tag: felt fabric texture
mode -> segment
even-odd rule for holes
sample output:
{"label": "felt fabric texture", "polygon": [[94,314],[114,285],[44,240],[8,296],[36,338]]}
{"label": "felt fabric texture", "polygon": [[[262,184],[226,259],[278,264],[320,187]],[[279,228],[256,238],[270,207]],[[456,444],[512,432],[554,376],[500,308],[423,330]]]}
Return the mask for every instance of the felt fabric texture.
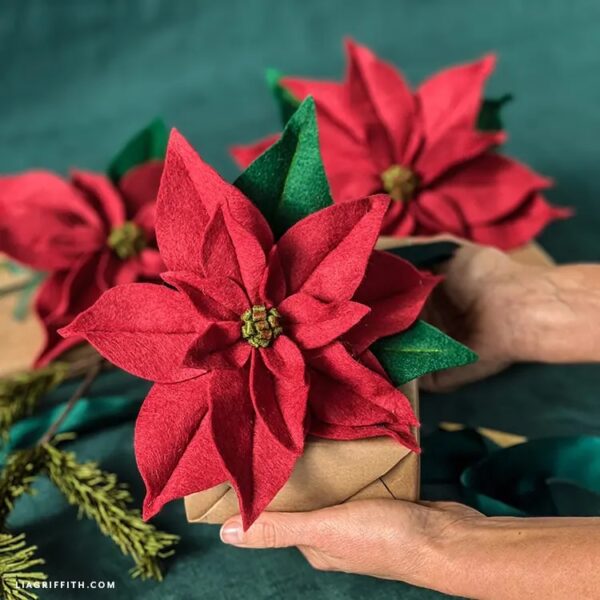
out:
{"label": "felt fabric texture", "polygon": [[[131,155],[133,151],[127,151],[113,163],[120,176],[116,184],[104,175],[87,171],[73,171],[69,180],[47,171],[34,171],[0,177],[0,251],[22,264],[47,273],[37,292],[34,307],[44,331],[44,342],[34,362],[35,366],[44,366],[81,341],[75,337],[66,340],[57,334],[57,330],[95,302],[104,291],[120,283],[155,279],[163,267],[156,247],[154,229],[154,204],[162,170],[162,160],[151,160],[137,164]],[[118,230],[133,231],[138,238],[136,250],[129,255],[118,254],[119,246],[111,247],[111,241]],[[134,139],[132,148],[138,147],[138,141]],[[134,158],[142,160],[139,150]]]}
{"label": "felt fabric texture", "polygon": [[[390,254],[373,251],[389,200],[383,195],[325,207],[297,221],[276,241],[260,210],[236,187],[227,183],[195,153],[186,140],[175,130],[171,133],[157,205],[157,236],[161,254],[169,270],[161,276],[169,286],[134,283],[111,289],[60,333],[68,338],[81,335],[117,366],[155,382],[137,419],[135,441],[136,459],[147,488],[143,516],[150,519],[167,502],[229,481],[237,493],[245,528],[251,524],[287,481],[309,433],[333,439],[352,439],[388,435],[412,450],[419,450],[411,428],[419,424],[405,395],[393,385],[368,348],[376,339],[403,331],[412,326],[438,278],[418,272],[412,265]],[[263,169],[242,175],[248,189],[260,190],[260,202],[279,189],[279,179],[270,179],[278,165],[300,163],[308,180],[319,176],[326,185],[315,143],[314,116],[297,127],[291,123],[294,140],[310,140],[309,145],[295,144],[287,154],[275,148],[264,155]],[[251,346],[242,335],[241,316],[274,308],[281,317],[281,329],[276,336],[263,320],[268,335],[264,346]],[[279,214],[268,203],[266,210],[279,225]],[[311,114],[310,100],[303,105]]]}
{"label": "felt fabric texture", "polygon": [[[506,151],[554,178],[558,184],[547,193],[554,203],[576,205],[576,218],[549,226],[539,241],[559,262],[600,260],[598,244],[600,180],[593,176],[597,161],[600,79],[589,75],[600,70],[597,35],[600,6],[596,0],[510,0],[492,5],[478,0],[444,1],[374,0],[365,12],[365,4],[336,0],[305,0],[302,4],[233,1],[225,11],[222,4],[139,0],[50,3],[41,0],[5,3],[0,38],[11,59],[3,63],[0,132],[1,171],[14,172],[36,165],[64,173],[76,156],[80,165],[101,171],[123,133],[143,126],[160,112],[204,152],[204,157],[231,181],[239,174],[225,151],[230,144],[255,138],[281,127],[261,79],[266,65],[275,65],[289,73],[308,73],[332,80],[343,67],[338,45],[348,32],[403,68],[414,82],[442,67],[496,49],[502,60],[487,89],[496,97],[508,90],[515,92],[515,101],[505,107],[504,119],[511,133]],[[296,549],[242,551],[220,544],[217,526],[190,527],[180,501],[169,504],[155,520],[157,527],[183,536],[176,556],[168,564],[164,582],[131,580],[128,562],[89,520],[76,521],[76,510],[65,506],[62,496],[41,479],[37,496],[20,499],[8,524],[16,531],[24,531],[44,559],[51,579],[115,580],[115,588],[109,593],[86,591],[91,598],[166,600],[237,600],[241,595],[253,599],[322,600],[436,600],[449,597],[427,589],[357,575],[315,571]],[[592,365],[524,365],[451,394],[421,396],[420,417],[426,433],[443,420],[498,428],[531,436],[600,434],[600,408],[597,395],[600,367]],[[133,424],[129,422],[89,432],[68,446],[83,459],[93,459],[131,485],[140,505],[144,488],[136,470],[132,446]],[[423,480],[423,499],[460,499],[458,486]],[[76,589],[43,589],[43,600],[82,600],[82,591]],[[57,391],[66,402],[71,391],[63,388]],[[423,463],[429,454],[424,437]]]}
{"label": "felt fabric texture", "polygon": [[[284,77],[273,87],[277,100],[287,102],[281,89],[300,99],[313,95],[317,108],[321,150],[334,201],[341,202],[386,190],[396,201],[390,205],[381,233],[396,236],[447,233],[504,249],[522,246],[540,233],[550,221],[570,216],[571,210],[550,206],[541,194],[552,183],[516,161],[492,151],[506,140],[504,132],[492,128],[501,125],[499,111],[504,99],[483,103],[483,87],[495,64],[495,58],[489,55],[476,62],[452,67],[429,78],[415,91],[411,90],[400,73],[365,47],[349,40],[346,44],[348,68],[344,83]],[[243,168],[265,148],[271,137],[255,146],[234,148],[233,156]],[[399,167],[412,179],[408,189],[397,179]]]}

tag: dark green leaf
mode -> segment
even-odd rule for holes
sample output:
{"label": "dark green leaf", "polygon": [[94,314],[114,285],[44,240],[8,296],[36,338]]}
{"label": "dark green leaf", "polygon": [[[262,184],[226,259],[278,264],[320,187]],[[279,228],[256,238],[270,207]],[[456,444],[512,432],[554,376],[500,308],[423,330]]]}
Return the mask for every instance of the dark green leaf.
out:
{"label": "dark green leaf", "polygon": [[110,163],[108,169],[108,173],[113,182],[117,183],[126,172],[132,168],[151,160],[161,160],[165,156],[168,139],[168,131],[166,126],[162,119],[156,119],[134,136],[116,156]]}
{"label": "dark green leaf", "polygon": [[278,105],[283,127],[286,124],[298,108],[301,102],[280,84],[280,80],[282,76],[281,72],[275,69],[267,69],[266,74],[267,83]]}
{"label": "dark green leaf", "polygon": [[320,153],[314,102],[309,96],[300,106],[288,122],[280,139],[253,162],[236,180],[235,185],[257,205],[278,237],[296,222],[315,212],[332,204],[329,188],[324,170]]}
{"label": "dark green leaf", "polygon": [[385,338],[376,342],[371,349],[395,385],[400,385],[428,373],[448,368],[462,366],[477,361],[477,355],[466,347],[425,322],[419,320],[409,329],[403,333]]}
{"label": "dark green leaf", "polygon": [[483,102],[478,116],[477,127],[480,131],[499,131],[503,129],[503,122],[501,116],[501,110],[506,103],[510,102],[513,98],[512,94],[506,94],[501,97],[496,99],[486,98]]}

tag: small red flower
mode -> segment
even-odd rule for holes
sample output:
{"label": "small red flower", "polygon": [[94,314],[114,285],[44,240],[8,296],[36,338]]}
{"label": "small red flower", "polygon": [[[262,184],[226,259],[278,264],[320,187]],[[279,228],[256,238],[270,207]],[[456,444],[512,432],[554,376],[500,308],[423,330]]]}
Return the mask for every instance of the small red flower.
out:
{"label": "small red flower", "polygon": [[372,251],[390,199],[382,195],[330,206],[296,223],[277,242],[260,211],[235,187],[225,182],[199,158],[179,133],[172,132],[157,204],[157,235],[161,256],[169,270],[161,275],[168,286],[138,283],[114,287],[60,333],[85,337],[105,357],[127,371],[156,382],[145,401],[136,424],[135,449],[138,466],[146,485],[145,518],[155,515],[166,502],[229,481],[237,492],[245,527],[249,526],[285,483],[303,449],[307,433],[338,440],[388,435],[413,450],[419,449],[410,428],[418,424],[407,398],[391,383],[368,348],[376,339],[403,331],[413,324],[437,279],[420,273],[396,256]]}
{"label": "small red flower", "polygon": [[[550,206],[540,193],[552,183],[519,163],[494,151],[495,147],[505,141],[505,133],[477,131],[476,123],[482,102],[483,85],[496,64],[493,55],[476,62],[451,68],[434,75],[415,91],[411,90],[400,73],[365,47],[349,41],[347,45],[348,61],[347,77],[343,83],[283,77],[279,83],[299,100],[311,95],[316,103],[322,156],[334,200],[342,202],[380,192],[387,192],[394,200],[385,219],[382,233],[395,236],[449,233],[481,243],[508,249],[522,245],[534,238],[550,221],[570,215],[570,210]],[[232,154],[240,166],[245,167],[277,139],[272,136],[252,146],[234,148]]]}
{"label": "small red flower", "polygon": [[72,321],[75,316],[93,304],[104,291],[120,283],[156,278],[162,269],[154,234],[154,206],[162,169],[162,161],[151,161],[132,169],[121,178],[117,188],[105,175],[80,171],[74,172],[69,182],[44,170],[0,178],[0,250],[23,265],[49,273],[38,291],[34,308],[45,330],[45,341],[34,366],[43,366],[56,358],[66,350],[80,342],[81,338],[64,339],[57,334],[57,329]]}

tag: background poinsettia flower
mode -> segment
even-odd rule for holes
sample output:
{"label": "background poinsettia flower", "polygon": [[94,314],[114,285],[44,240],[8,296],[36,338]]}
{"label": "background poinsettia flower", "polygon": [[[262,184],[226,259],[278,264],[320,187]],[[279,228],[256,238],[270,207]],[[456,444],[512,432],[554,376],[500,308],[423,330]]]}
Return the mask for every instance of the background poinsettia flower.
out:
{"label": "background poinsettia flower", "polygon": [[[475,62],[450,68],[431,77],[415,91],[410,88],[399,71],[379,58],[366,47],[347,41],[348,66],[346,80],[342,83],[285,77],[278,83],[299,100],[311,95],[316,103],[322,156],[334,200],[341,202],[385,191],[394,199],[385,220],[382,233],[395,236],[447,233],[505,249],[521,246],[531,240],[551,221],[569,216],[570,210],[550,206],[540,192],[552,183],[519,163],[494,151],[506,139],[502,131],[485,132],[477,130],[476,124],[483,99],[483,87],[495,64],[495,58],[489,55]],[[275,140],[272,136],[251,146],[233,148],[232,153],[238,164],[245,168]]]}
{"label": "background poinsettia flower", "polygon": [[229,480],[238,495],[244,526],[248,527],[287,481],[309,432],[336,440],[388,435],[413,450],[419,450],[411,430],[418,422],[405,395],[393,385],[367,347],[376,339],[403,331],[414,323],[437,278],[420,273],[401,258],[373,251],[390,198],[381,195],[330,206],[297,222],[276,242],[263,214],[237,188],[223,181],[175,130],[171,135],[158,199],[156,228],[160,252],[168,270],[161,276],[167,285],[133,284],[114,287],[60,333],[66,336],[83,336],[117,366],[156,383],[145,400],[136,424],[135,447],[137,463],[147,488],[143,517],[151,518],[166,502]]}
{"label": "background poinsettia flower", "polygon": [[43,346],[35,362],[35,366],[43,366],[80,341],[76,338],[65,339],[57,334],[57,329],[65,325],[94,302],[106,290],[120,283],[156,278],[162,269],[162,263],[156,247],[154,228],[154,206],[163,165],[161,161],[151,161],[131,169],[122,177],[116,187],[105,175],[83,171],[74,171],[69,181],[49,172],[37,171],[0,178],[0,250],[23,265],[49,273],[37,292],[35,310],[44,328],[45,338]]}

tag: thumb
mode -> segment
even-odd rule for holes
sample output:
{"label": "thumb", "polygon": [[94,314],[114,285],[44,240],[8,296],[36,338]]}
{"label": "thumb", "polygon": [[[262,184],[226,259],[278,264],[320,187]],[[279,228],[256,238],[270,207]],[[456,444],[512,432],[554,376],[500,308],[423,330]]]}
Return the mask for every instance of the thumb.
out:
{"label": "thumb", "polygon": [[302,545],[308,545],[310,528],[306,526],[311,517],[306,513],[265,513],[258,518],[248,530],[244,532],[240,515],[238,515],[226,521],[221,528],[220,533],[221,540],[225,543],[241,547],[254,548],[279,548]]}

